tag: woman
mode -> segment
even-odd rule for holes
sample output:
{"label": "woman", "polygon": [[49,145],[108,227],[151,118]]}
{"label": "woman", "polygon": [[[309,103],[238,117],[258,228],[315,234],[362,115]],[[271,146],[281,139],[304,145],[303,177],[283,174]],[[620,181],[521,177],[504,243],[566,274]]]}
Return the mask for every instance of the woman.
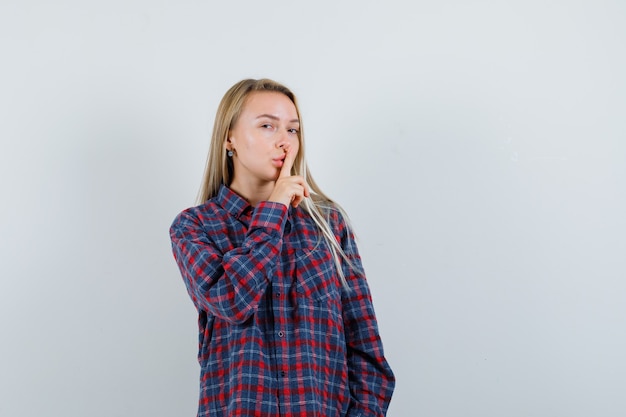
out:
{"label": "woman", "polygon": [[197,205],[177,215],[170,229],[173,252],[190,296],[199,313],[199,361],[202,368],[198,416],[300,416],[304,417],[365,416],[385,416],[395,383],[393,374],[384,356],[370,295],[353,235],[343,211],[322,192],[311,177],[305,161],[302,122],[294,93],[274,81],[248,79],[235,84],[224,96],[217,111],[209,154]]}

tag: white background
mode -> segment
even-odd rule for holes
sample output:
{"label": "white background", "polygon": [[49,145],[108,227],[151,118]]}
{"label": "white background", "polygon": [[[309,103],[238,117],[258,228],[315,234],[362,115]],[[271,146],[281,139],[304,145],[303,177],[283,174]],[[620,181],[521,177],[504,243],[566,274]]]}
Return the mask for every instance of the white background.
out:
{"label": "white background", "polygon": [[388,357],[397,377],[397,387],[388,416],[492,417],[619,416],[626,414],[626,220],[626,4],[622,1],[262,1],[1,1],[0,6],[0,174],[2,201],[0,216],[0,416],[195,416],[198,387],[196,315],[171,255],[168,228],[176,213],[193,204],[201,177],[216,106],[227,88],[244,77],[270,77],[289,85],[301,99],[311,170],[325,191],[345,206],[355,224]]}

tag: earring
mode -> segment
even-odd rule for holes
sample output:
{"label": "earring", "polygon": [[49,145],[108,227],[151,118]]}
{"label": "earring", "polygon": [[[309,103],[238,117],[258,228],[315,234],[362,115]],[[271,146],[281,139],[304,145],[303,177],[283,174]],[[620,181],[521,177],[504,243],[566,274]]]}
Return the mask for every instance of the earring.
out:
{"label": "earring", "polygon": [[234,156],[233,155],[233,151],[232,150],[228,150],[227,152],[227,156],[230,157]]}

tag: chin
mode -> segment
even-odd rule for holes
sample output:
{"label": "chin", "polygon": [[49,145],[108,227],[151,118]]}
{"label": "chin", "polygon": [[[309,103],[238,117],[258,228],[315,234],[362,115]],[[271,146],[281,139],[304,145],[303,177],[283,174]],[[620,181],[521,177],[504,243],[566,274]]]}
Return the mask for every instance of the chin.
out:
{"label": "chin", "polygon": [[272,173],[274,174],[269,174],[262,177],[260,178],[264,181],[269,182],[276,182],[279,177],[279,173]]}

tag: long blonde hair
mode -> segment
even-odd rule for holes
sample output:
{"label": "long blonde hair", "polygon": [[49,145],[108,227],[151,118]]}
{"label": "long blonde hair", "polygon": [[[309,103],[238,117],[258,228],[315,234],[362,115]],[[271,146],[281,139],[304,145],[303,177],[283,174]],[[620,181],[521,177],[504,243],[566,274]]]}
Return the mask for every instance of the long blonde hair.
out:
{"label": "long blonde hair", "polygon": [[331,228],[328,220],[329,210],[338,210],[346,223],[346,227],[350,227],[349,220],[344,210],[324,194],[312,177],[306,162],[302,119],[295,94],[285,86],[275,81],[268,79],[244,79],[231,87],[226,93],[219,104],[214,123],[210,147],[206,163],[202,182],[197,199],[197,204],[201,204],[218,194],[221,183],[229,186],[233,178],[234,170],[232,159],[227,157],[225,145],[230,129],[233,128],[240,115],[248,95],[253,92],[262,91],[279,92],[288,97],[294,104],[300,124],[298,136],[300,146],[292,168],[292,174],[301,175],[309,186],[312,196],[303,200],[301,204],[305,211],[310,214],[319,231],[331,250],[332,256],[343,285],[347,288],[347,283],[341,262],[341,258],[352,267],[356,266],[346,255]]}

